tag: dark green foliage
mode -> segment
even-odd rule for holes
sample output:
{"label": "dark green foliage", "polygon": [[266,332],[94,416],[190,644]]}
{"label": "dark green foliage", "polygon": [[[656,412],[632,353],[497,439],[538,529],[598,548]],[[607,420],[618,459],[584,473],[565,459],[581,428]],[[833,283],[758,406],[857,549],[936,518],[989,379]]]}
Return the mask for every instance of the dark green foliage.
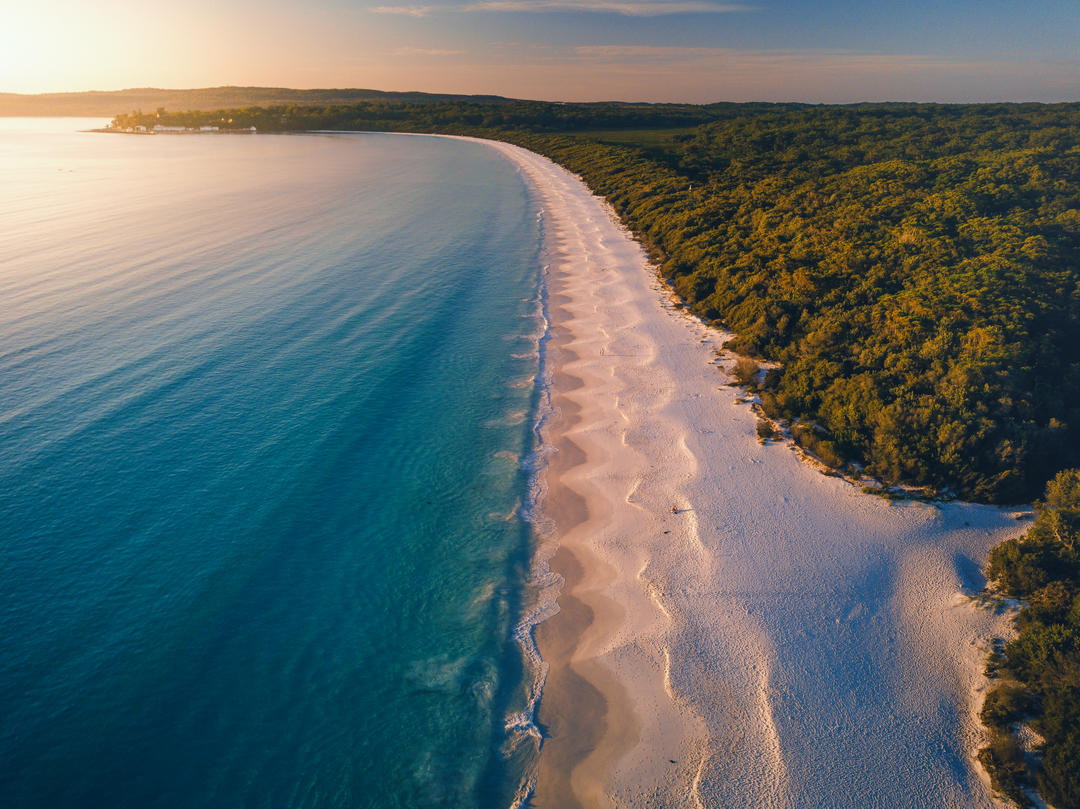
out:
{"label": "dark green foliage", "polygon": [[1030,776],[1023,751],[1015,738],[1010,735],[1002,733],[994,733],[990,744],[979,752],[978,758],[990,775],[991,785],[995,791],[1012,800],[1021,807],[1030,807],[1032,803],[1023,789],[1030,784]]}
{"label": "dark green foliage", "polygon": [[991,550],[988,577],[998,582],[1003,590],[1021,598],[1031,595],[1050,582],[1069,572],[1069,566],[1064,558],[1060,547],[1045,539],[1045,535],[1036,538],[1028,536],[1021,540],[1009,540]]}
{"label": "dark green foliage", "polygon": [[756,433],[759,440],[763,443],[769,440],[777,438],[778,434],[770,422],[763,419],[758,419],[756,426]]}
{"label": "dark green foliage", "polygon": [[1039,787],[1041,794],[1045,795],[1054,806],[1063,809],[1077,806],[1075,796],[1080,794],[1080,756],[1077,752],[1080,748],[1080,731],[1073,729],[1066,738],[1067,742],[1045,752],[1043,759],[1043,770],[1039,778]]}
{"label": "dark green foliage", "polygon": [[829,439],[822,429],[816,425],[800,422],[796,422],[791,429],[791,434],[796,443],[816,456],[829,467],[839,467],[844,464],[845,459],[835,441]]}
{"label": "dark green foliage", "polygon": [[656,138],[659,130],[686,129],[735,114],[739,105],[634,104],[612,103],[568,104],[487,97],[480,99],[414,94],[420,97],[405,102],[379,99],[359,103],[325,106],[279,105],[262,107],[252,106],[208,112],[195,110],[145,114],[137,112],[115,116],[114,125],[122,129],[139,125],[151,127],[157,124],[180,126],[218,125],[224,129],[245,129],[254,125],[261,131],[334,130],[425,131],[475,133],[479,130],[533,132],[595,131],[602,137],[617,137],[622,130],[634,130],[634,141]]}
{"label": "dark green foliage", "polygon": [[1008,727],[1024,719],[1033,710],[1033,701],[1032,696],[1023,686],[1013,685],[1001,685],[988,694],[980,714],[982,721],[988,726]]}
{"label": "dark green foliage", "polygon": [[[261,130],[350,129],[451,132],[505,139],[544,154],[573,171],[609,201],[650,252],[675,290],[697,315],[734,331],[733,351],[781,363],[767,382],[763,405],[769,415],[814,426],[804,436],[820,457],[856,460],[886,484],[909,483],[983,502],[1027,502],[1057,470],[1080,462],[1080,105],[706,105],[578,104],[443,99],[424,103],[366,103],[352,106],[247,108],[221,112],[118,116],[117,125],[205,124]],[[1052,550],[1016,574],[1034,586],[1056,569]]]}
{"label": "dark green foliage", "polygon": [[[1025,536],[999,545],[991,554],[988,576],[1006,595],[1027,600],[1016,620],[1018,636],[989,658],[988,673],[1002,681],[988,695],[980,716],[991,731],[992,745],[980,753],[980,760],[987,765],[996,789],[1026,805],[1016,790],[1018,784],[1035,783],[1041,795],[1059,809],[1080,808],[1080,546],[1080,470],[1062,471],[1048,484],[1044,501],[1038,504],[1035,523]],[[1025,720],[1045,739],[1037,772],[1031,772],[1022,755],[1018,755],[1011,729]]]}

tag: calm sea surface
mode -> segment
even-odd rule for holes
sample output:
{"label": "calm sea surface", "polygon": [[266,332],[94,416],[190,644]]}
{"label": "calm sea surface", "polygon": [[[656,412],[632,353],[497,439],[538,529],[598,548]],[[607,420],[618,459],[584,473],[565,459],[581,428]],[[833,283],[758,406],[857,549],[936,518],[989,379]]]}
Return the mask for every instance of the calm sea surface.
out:
{"label": "calm sea surface", "polygon": [[15,807],[506,807],[528,769],[532,743],[513,745],[506,719],[524,708],[529,675],[512,632],[528,608],[529,527],[520,515],[530,479],[518,461],[532,451],[537,393],[541,227],[536,206],[511,164],[488,147],[439,139],[383,135],[119,136],[75,132],[101,121],[0,119],[0,805]]}

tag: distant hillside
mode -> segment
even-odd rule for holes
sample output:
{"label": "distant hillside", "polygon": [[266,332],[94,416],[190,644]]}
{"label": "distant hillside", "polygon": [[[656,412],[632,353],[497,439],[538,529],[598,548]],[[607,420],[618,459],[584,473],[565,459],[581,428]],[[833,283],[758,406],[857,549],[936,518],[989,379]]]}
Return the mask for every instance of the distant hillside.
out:
{"label": "distant hillside", "polygon": [[170,111],[207,110],[247,106],[355,104],[360,102],[409,103],[418,104],[451,101],[470,101],[476,103],[500,103],[510,100],[497,96],[476,96],[433,94],[417,92],[387,92],[363,89],[322,89],[302,90],[282,88],[224,86],[211,88],[174,90],[151,88],[28,95],[0,92],[0,117],[23,116],[93,116],[112,117],[118,113],[139,110],[149,112],[163,106]]}

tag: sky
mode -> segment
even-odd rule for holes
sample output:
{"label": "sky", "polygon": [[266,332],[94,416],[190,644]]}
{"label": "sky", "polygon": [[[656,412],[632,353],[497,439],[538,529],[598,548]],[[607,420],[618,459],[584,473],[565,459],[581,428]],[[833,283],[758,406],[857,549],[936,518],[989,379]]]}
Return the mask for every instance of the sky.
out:
{"label": "sky", "polygon": [[0,92],[28,93],[154,87],[181,88],[232,85],[357,88],[491,94],[534,99],[704,102],[721,101],[1057,101],[1080,100],[1080,0],[951,0],[896,2],[877,0],[752,0],[729,2],[705,0],[184,0],[0,0]]}

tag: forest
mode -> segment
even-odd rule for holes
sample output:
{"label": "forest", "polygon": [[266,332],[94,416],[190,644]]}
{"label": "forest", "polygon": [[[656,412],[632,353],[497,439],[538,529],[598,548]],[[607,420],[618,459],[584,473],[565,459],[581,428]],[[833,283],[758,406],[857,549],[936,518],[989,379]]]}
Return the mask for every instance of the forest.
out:
{"label": "forest", "polygon": [[[491,97],[465,99],[417,95],[407,101],[370,100],[358,103],[315,106],[299,103],[263,106],[247,106],[209,112],[204,111],[168,112],[163,108],[147,114],[138,111],[114,117],[113,126],[120,129],[160,124],[174,126],[216,125],[224,129],[246,129],[254,125],[259,131],[352,130],[429,132],[501,136],[508,131],[520,133],[566,133],[609,128],[621,130],[651,127],[661,129],[689,128],[751,110],[780,109],[777,105],[714,104],[710,105],[603,103],[567,103],[511,100]],[[786,105],[792,108],[806,105]]]}
{"label": "forest", "polygon": [[735,333],[732,350],[780,364],[760,395],[767,414],[792,424],[797,439],[830,466],[864,471],[885,483],[921,487],[928,495],[995,503],[1030,502],[1056,471],[1080,464],[1080,270],[1080,105],[974,105],[566,104],[534,102],[437,101],[423,104],[373,103],[319,107],[250,107],[214,112],[117,115],[113,126],[204,125],[277,131],[342,129],[463,133],[503,139],[542,153],[576,173],[608,201],[652,253],[662,273],[694,313]]}
{"label": "forest", "polygon": [[[1037,787],[1038,793],[1058,809],[1080,808],[1080,469],[1060,473],[1048,484],[1044,500],[1038,504],[1035,523],[1025,536],[1001,544],[991,552],[988,576],[1006,596],[1024,601],[1016,620],[1017,637],[992,653],[987,671],[996,684],[986,698],[980,717],[990,730],[991,743],[979,753],[990,774],[995,788],[1024,807],[1032,805],[1025,789]],[[1026,724],[1043,738],[1036,767],[1032,765],[1014,732],[1020,724]]]}

